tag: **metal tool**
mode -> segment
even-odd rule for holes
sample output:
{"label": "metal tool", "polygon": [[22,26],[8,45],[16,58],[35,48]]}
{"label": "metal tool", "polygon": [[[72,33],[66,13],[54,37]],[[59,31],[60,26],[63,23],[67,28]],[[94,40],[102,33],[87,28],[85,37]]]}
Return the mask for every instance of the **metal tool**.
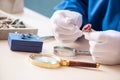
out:
{"label": "metal tool", "polygon": [[90,55],[90,52],[87,50],[77,50],[73,48],[62,46],[54,46],[54,54],[58,56],[67,57],[73,57],[77,55]]}

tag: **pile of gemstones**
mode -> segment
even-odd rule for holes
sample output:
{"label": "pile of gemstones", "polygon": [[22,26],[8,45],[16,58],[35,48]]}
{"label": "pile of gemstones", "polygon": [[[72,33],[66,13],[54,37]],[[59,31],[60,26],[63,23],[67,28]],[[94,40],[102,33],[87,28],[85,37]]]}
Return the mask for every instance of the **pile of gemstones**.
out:
{"label": "pile of gemstones", "polygon": [[25,28],[25,26],[23,22],[24,21],[22,21],[19,19],[12,19],[8,17],[4,16],[0,16],[0,29],[13,28]]}

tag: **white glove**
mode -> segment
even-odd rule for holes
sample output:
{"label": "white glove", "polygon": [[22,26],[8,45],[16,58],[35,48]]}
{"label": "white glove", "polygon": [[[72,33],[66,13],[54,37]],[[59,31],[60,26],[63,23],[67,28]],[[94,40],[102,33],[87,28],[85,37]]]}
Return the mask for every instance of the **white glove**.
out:
{"label": "white glove", "polygon": [[90,51],[92,55],[94,60],[99,63],[104,64],[112,65],[116,64],[120,64],[120,32],[115,31],[111,30],[107,30],[109,31],[105,31],[97,32],[99,31],[90,32],[86,32],[84,33],[85,37],[85,38],[89,40],[90,47]]}
{"label": "white glove", "polygon": [[79,13],[73,11],[65,10],[60,10],[56,11],[53,15],[50,20],[54,25],[53,28],[54,35],[57,41],[58,40],[61,42],[74,42],[77,38],[82,36],[82,30],[81,32],[80,28],[82,24],[82,15]]}

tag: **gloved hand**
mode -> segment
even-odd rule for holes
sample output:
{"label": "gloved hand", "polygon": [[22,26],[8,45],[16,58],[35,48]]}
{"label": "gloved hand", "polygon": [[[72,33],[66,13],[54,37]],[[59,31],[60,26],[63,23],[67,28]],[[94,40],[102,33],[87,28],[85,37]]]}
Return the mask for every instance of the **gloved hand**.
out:
{"label": "gloved hand", "polygon": [[120,64],[120,32],[115,31],[111,30],[107,30],[109,31],[103,31],[97,32],[99,31],[88,32],[82,33],[86,36],[84,37],[89,40],[90,47],[90,51],[94,60],[99,63],[104,64],[112,65],[116,64]]}
{"label": "gloved hand", "polygon": [[57,11],[56,11],[50,19],[50,21],[54,24],[53,28],[53,32],[56,39],[57,40],[59,40],[61,42],[72,42],[76,40],[77,38],[82,36],[82,30],[81,32],[80,28],[82,24],[82,15],[79,13],[73,11],[65,10],[59,10]]}

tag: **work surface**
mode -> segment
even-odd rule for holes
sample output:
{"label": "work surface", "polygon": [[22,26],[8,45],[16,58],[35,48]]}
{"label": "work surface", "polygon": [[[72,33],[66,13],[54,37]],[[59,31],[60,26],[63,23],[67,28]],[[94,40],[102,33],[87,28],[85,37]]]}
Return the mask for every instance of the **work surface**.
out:
{"label": "work surface", "polygon": [[[8,41],[6,40],[0,40],[0,52],[1,50],[0,57],[0,80],[120,80],[120,65],[112,66],[101,65],[99,69],[95,69],[79,67],[62,67],[55,69],[48,69],[35,66],[30,63],[28,59],[30,54],[36,54],[34,53],[23,52],[11,51],[8,45]],[[39,33],[38,33],[40,36],[45,35],[51,35],[50,24],[47,18],[44,17],[33,12],[26,9],[24,10],[28,12],[22,15],[25,15],[20,18],[23,19],[27,20],[31,22],[34,18],[33,24],[30,25],[36,26],[40,25],[39,29]],[[45,53],[50,54],[48,53],[53,53],[53,46],[57,45],[61,46],[66,46],[78,49],[81,49],[88,50],[89,46],[87,41],[83,38],[81,38],[76,41],[77,42],[67,44],[63,44],[58,42],[54,39],[49,40],[44,42],[43,48],[42,51],[43,55]],[[80,55],[73,59],[83,61],[88,61],[92,62],[92,60],[91,56],[84,56]],[[45,27],[40,27],[43,26]],[[110,58],[112,58],[111,56]],[[27,14],[28,13],[30,14]],[[39,17],[36,17],[37,16]]]}

